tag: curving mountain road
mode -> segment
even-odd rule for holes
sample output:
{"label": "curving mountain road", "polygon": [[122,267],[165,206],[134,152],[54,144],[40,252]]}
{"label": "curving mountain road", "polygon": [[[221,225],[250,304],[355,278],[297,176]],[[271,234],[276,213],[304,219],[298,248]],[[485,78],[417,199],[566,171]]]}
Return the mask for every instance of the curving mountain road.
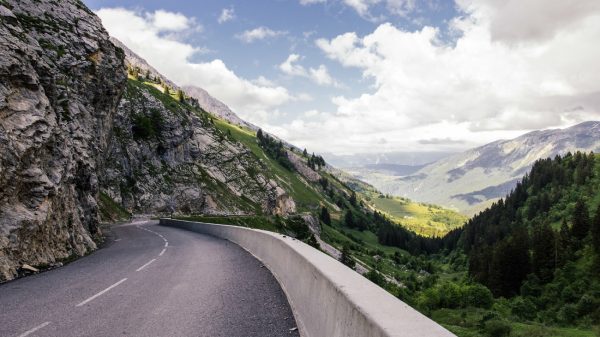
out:
{"label": "curving mountain road", "polygon": [[166,337],[189,336],[225,337],[248,336],[298,336],[295,321],[285,295],[271,273],[257,260],[238,246],[227,241],[178,229],[158,226],[156,221],[141,221],[113,228],[114,237],[111,244],[89,256],[57,269],[0,285],[0,337],[45,336],[159,336]]}

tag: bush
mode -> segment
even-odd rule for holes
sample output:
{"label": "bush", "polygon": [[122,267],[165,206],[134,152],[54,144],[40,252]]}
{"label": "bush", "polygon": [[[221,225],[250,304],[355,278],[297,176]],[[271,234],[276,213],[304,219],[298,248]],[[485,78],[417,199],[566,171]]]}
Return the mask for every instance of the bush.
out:
{"label": "bush", "polygon": [[568,324],[573,324],[577,318],[578,317],[577,310],[576,306],[572,304],[565,304],[559,311],[557,315],[557,319],[563,323]]}
{"label": "bush", "polygon": [[492,307],[494,301],[492,293],[488,288],[483,285],[475,283],[477,284],[467,285],[462,288],[462,305],[465,307],[471,306],[474,307],[488,309]]}
{"label": "bush", "polygon": [[506,322],[502,320],[497,319],[493,319],[486,322],[485,325],[484,330],[487,335],[491,337],[505,337],[510,335],[512,329],[510,325]]}
{"label": "bush", "polygon": [[528,320],[532,320],[536,317],[536,313],[537,309],[533,302],[529,298],[516,297],[512,302],[511,309],[511,313],[515,316],[521,319]]}

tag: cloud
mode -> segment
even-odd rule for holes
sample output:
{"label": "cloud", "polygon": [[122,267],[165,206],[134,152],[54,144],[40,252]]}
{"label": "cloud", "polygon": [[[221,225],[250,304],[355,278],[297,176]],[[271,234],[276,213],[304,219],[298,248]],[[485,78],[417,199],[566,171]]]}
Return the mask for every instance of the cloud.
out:
{"label": "cloud", "polygon": [[478,19],[489,20],[491,36],[493,40],[518,42],[553,38],[559,31],[573,28],[586,18],[597,15],[600,8],[600,2],[595,0],[581,0],[573,2],[554,0],[507,0],[503,1],[491,0],[456,0],[461,9]]}
{"label": "cloud", "polygon": [[246,43],[251,43],[256,41],[265,39],[269,38],[273,38],[285,35],[288,33],[284,31],[275,31],[263,26],[256,28],[251,30],[247,30],[241,33],[236,35],[236,39],[237,38]]}
{"label": "cloud", "polygon": [[203,88],[218,99],[226,103],[242,117],[252,122],[263,122],[271,112],[282,104],[299,99],[290,94],[286,88],[272,84],[266,85],[267,80],[263,78],[256,82],[241,78],[228,68],[222,60],[217,59],[207,62],[197,62],[191,61],[192,57],[203,49],[178,40],[168,33],[174,31],[183,32],[187,29],[194,29],[191,23],[194,19],[183,20],[181,14],[159,11],[153,13],[135,12],[120,8],[106,8],[96,11],[110,34],[120,40],[132,50],[144,58],[166,76],[179,85],[195,85]]}
{"label": "cloud", "polygon": [[283,72],[288,75],[308,78],[315,83],[322,86],[333,86],[338,87],[341,85],[330,75],[326,66],[321,64],[316,68],[311,68],[307,69],[300,65],[296,63],[302,59],[301,55],[295,54],[290,54],[286,60],[281,64],[280,63],[279,69]]}
{"label": "cloud", "polygon": [[[449,24],[456,39],[450,42],[444,40],[443,27],[424,27],[415,31],[408,31],[387,23],[381,24],[372,32],[362,36],[352,31],[329,39],[320,39],[315,42],[326,57],[349,69],[356,69],[366,81],[372,82],[372,90],[352,96],[337,96],[332,98],[334,107],[307,120],[300,119],[272,129],[300,146],[335,152],[355,152],[415,150],[455,150],[504,138],[511,138],[530,130],[566,126],[600,117],[600,71],[598,65],[600,52],[600,11],[594,1],[584,0],[573,9],[553,1],[523,0],[518,2],[524,12],[518,15],[532,19],[518,24],[520,28],[514,30],[508,9],[500,1],[486,0],[469,2],[459,2],[461,14]],[[552,20],[560,7],[569,19]],[[386,138],[387,144],[377,144],[380,138]]]}
{"label": "cloud", "polygon": [[219,17],[217,20],[219,24],[221,24],[232,20],[235,19],[235,12],[233,8],[223,8]]}
{"label": "cloud", "polygon": [[463,144],[466,142],[463,140],[458,140],[448,137],[444,138],[437,138],[423,139],[418,141],[419,144],[427,145],[431,145],[432,144],[437,145],[441,144],[444,145],[459,144]]}
{"label": "cloud", "polygon": [[157,30],[164,31],[182,31],[190,28],[195,25],[194,19],[191,19],[180,13],[169,12],[162,10],[158,10],[147,14],[147,18],[152,26]]}
{"label": "cloud", "polygon": [[324,3],[328,0],[300,0],[300,4],[303,5],[310,5],[320,3]]}

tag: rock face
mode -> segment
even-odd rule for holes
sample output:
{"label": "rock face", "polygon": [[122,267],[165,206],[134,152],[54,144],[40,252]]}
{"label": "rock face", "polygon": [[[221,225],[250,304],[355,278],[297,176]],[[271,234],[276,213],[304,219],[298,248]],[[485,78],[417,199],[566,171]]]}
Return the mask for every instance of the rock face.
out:
{"label": "rock face", "polygon": [[97,17],[77,0],[2,0],[0,6],[0,281],[14,278],[23,264],[38,266],[55,263],[59,259],[85,254],[96,247],[94,240],[101,235],[98,225],[98,170],[103,167],[103,152],[107,145],[114,115],[126,80],[122,51],[114,47]]}
{"label": "rock face", "polygon": [[114,128],[108,149],[106,170],[101,174],[102,190],[115,201],[131,211],[138,213],[172,212],[214,214],[245,214],[258,212],[288,214],[295,211],[295,205],[284,190],[274,181],[261,174],[268,169],[244,146],[222,130],[218,129],[209,114],[186,103],[178,102],[172,97],[163,93],[151,84],[130,79],[127,88],[119,105]]}

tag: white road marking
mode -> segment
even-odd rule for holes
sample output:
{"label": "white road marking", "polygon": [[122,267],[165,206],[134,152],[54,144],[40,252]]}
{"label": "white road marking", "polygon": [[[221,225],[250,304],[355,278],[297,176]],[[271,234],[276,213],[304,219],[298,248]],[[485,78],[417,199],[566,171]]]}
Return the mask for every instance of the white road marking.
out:
{"label": "white road marking", "polygon": [[113,241],[117,242],[122,240],[121,239],[116,239]]}
{"label": "white road marking", "polygon": [[149,265],[155,261],[157,260],[155,259],[153,259],[151,260],[136,270],[136,272],[138,272],[142,270]]}
{"label": "white road marking", "polygon": [[41,324],[19,335],[18,337],[24,337],[29,335],[45,327],[51,323],[52,322],[45,322]]}
{"label": "white road marking", "polygon": [[[151,230],[138,225],[136,227],[140,229],[154,234],[160,237],[165,242],[164,247],[165,247],[158,256],[162,256],[165,252],[168,246],[168,240],[161,234]],[[141,270],[144,266],[143,267],[139,269]]]}
{"label": "white road marking", "polygon": [[89,298],[82,302],[76,305],[76,307],[79,307],[84,305],[90,302],[100,296],[109,291],[115,287],[119,285],[127,280],[127,278],[125,278],[121,280],[105,289]]}

